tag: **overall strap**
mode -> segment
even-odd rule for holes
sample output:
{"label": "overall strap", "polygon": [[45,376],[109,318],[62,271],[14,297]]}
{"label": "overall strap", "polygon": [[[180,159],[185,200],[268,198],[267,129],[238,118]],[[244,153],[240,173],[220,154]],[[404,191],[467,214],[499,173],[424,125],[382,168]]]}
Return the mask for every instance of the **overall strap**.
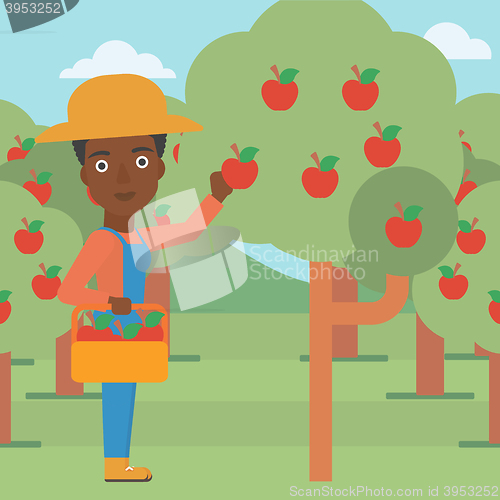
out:
{"label": "overall strap", "polygon": [[143,244],[147,246],[147,245],[141,235],[139,231],[136,228],[136,231]]}
{"label": "overall strap", "polygon": [[117,236],[119,238],[123,245],[128,245],[128,244],[122,235],[121,235],[116,231],[110,228],[106,227],[102,227],[97,230],[105,230],[110,232]]}

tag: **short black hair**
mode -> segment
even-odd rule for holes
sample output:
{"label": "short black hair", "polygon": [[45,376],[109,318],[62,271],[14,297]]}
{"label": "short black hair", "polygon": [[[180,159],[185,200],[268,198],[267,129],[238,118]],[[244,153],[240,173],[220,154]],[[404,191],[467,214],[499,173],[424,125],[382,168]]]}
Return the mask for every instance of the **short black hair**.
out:
{"label": "short black hair", "polygon": [[[72,144],[77,157],[81,165],[85,165],[85,150],[86,144],[89,140],[74,140]],[[154,141],[158,156],[160,159],[163,155],[165,150],[167,134],[158,134],[154,135],[151,135]]]}

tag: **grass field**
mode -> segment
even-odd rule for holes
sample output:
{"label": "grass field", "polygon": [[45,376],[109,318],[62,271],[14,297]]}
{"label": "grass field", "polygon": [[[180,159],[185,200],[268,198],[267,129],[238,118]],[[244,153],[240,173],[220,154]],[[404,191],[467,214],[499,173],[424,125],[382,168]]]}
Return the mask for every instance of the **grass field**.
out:
{"label": "grass field", "polygon": [[[172,317],[172,352],[201,355],[200,363],[171,363],[169,378],[164,384],[142,384],[138,386],[132,445],[131,464],[150,466],[155,479],[149,484],[108,484],[103,481],[101,406],[100,400],[26,400],[26,393],[54,393],[54,359],[36,360],[34,366],[13,366],[13,440],[42,441],[42,448],[0,449],[0,468],[4,498],[27,498],[44,492],[52,498],[104,498],[112,494],[128,500],[146,492],[146,498],[194,499],[199,498],[240,499],[273,499],[290,497],[290,487],[319,488],[324,484],[308,482],[308,363],[299,362],[299,355],[308,353],[307,314],[179,314]],[[460,440],[488,440],[488,366],[486,361],[446,361],[446,392],[474,392],[474,400],[454,401],[387,401],[385,393],[415,391],[414,314],[403,314],[383,326],[360,328],[360,354],[389,354],[388,363],[333,363],[333,389],[334,481],[327,486],[337,488],[364,486],[374,488],[411,488],[422,488],[425,497],[429,486],[491,486],[498,482],[499,450],[458,448]],[[100,393],[99,384],[86,384],[86,393]],[[464,353],[467,346],[447,346],[447,351]]]}

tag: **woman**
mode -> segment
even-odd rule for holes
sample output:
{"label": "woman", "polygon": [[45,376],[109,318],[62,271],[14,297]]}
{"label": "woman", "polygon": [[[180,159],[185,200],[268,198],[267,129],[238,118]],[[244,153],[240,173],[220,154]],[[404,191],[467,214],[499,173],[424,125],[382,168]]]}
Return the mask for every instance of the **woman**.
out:
{"label": "woman", "polygon": [[[221,172],[214,172],[210,178],[212,194],[207,196],[186,222],[133,231],[134,214],[145,207],[155,196],[159,181],[165,173],[165,166],[161,158],[165,149],[166,134],[202,130],[200,125],[184,117],[167,114],[166,101],[161,89],[148,79],[135,75],[109,75],[91,79],[76,89],[70,99],[68,107],[68,121],[48,129],[35,139],[37,143],[65,141],[71,140],[78,158],[82,166],[80,176],[93,200],[104,208],[104,225],[90,235],[59,289],[58,298],[66,304],[101,303],[111,305],[111,311],[124,327],[130,323],[142,323],[136,312],[131,312],[131,303],[144,303],[146,270],[151,262],[150,250],[194,240],[220,211],[224,200],[233,190],[223,180]],[[136,387],[136,383],[102,383],[103,431],[106,481],[146,482],[151,480],[152,473],[146,467],[131,467],[128,463]],[[85,288],[95,274],[97,279],[98,290]],[[115,334],[120,333],[113,323],[112,329]],[[95,316],[103,313],[95,311]]]}

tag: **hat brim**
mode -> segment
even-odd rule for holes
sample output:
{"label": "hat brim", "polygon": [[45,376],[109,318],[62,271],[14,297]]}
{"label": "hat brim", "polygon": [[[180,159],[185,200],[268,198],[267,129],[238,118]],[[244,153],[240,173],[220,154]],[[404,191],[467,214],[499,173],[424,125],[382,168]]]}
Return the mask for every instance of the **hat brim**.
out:
{"label": "hat brim", "polygon": [[161,134],[202,131],[203,126],[185,117],[177,115],[168,115],[166,119],[153,123],[152,121],[145,125],[140,124],[130,127],[129,125],[117,123],[111,128],[106,125],[93,124],[90,126],[80,126],[66,122],[58,124],[47,129],[35,138],[35,143],[44,143],[83,140],[141,136]]}

